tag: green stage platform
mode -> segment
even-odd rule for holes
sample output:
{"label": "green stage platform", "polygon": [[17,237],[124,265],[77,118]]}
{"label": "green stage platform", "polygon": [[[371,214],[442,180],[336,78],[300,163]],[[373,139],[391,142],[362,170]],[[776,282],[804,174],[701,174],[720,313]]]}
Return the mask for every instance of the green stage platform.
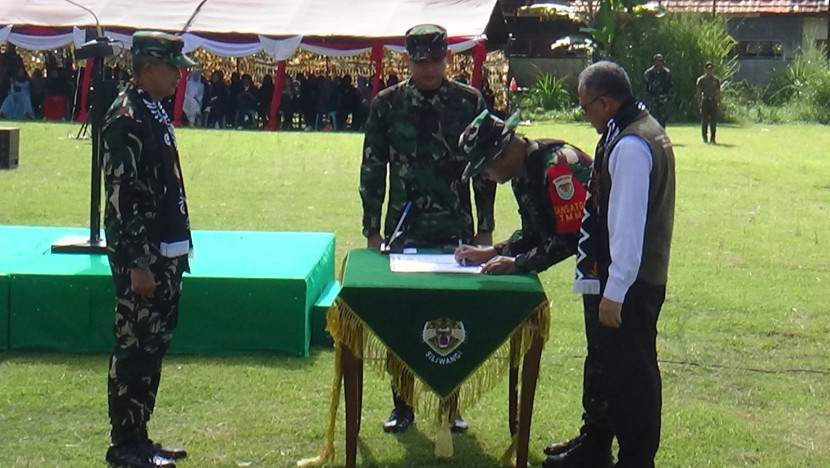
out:
{"label": "green stage platform", "polygon": [[[170,352],[208,354],[256,354],[277,352],[308,357],[310,343],[326,345],[325,319],[312,322],[333,300],[339,285],[334,280],[335,237],[330,233],[300,233],[221,231],[194,231],[195,258],[191,260],[192,274],[185,274],[178,327]],[[37,349],[73,353],[108,352],[112,345],[112,320],[114,308],[114,293],[106,255],[51,253],[50,245],[66,236],[88,237],[89,229],[18,226],[0,227],[0,349]]]}

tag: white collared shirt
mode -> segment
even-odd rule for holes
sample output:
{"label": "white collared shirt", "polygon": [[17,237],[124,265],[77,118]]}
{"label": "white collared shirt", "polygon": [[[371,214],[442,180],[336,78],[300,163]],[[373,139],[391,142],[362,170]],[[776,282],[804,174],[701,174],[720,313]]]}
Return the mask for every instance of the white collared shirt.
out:
{"label": "white collared shirt", "polygon": [[608,157],[608,167],[611,183],[608,211],[608,229],[611,263],[609,267],[609,277],[603,295],[613,301],[622,303],[628,290],[637,278],[642,258],[645,228],[648,211],[650,172],[652,168],[652,155],[649,145],[640,136],[628,135],[620,139]]}

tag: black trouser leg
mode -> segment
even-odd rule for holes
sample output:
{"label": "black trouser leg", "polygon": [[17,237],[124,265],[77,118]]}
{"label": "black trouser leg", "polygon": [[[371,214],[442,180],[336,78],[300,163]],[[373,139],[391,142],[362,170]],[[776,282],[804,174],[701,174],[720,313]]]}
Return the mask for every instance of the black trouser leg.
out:
{"label": "black trouser leg", "polygon": [[710,117],[710,130],[711,140],[709,141],[715,142],[716,140],[716,136],[717,122],[716,113],[715,115],[714,111]]}
{"label": "black trouser leg", "polygon": [[583,379],[583,390],[582,401],[584,412],[583,417],[586,427],[596,426],[611,429],[608,413],[608,402],[605,395],[598,335],[601,326],[598,319],[599,302],[602,296],[596,295],[583,295],[584,316],[587,347],[587,352],[584,364]]}
{"label": "black trouser leg", "polygon": [[617,468],[653,468],[655,455],[659,446],[661,426],[662,386],[656,351],[657,320],[665,297],[665,286],[655,286],[636,281],[627,293],[622,310],[622,326],[617,329],[603,327],[599,334],[606,394],[609,402],[609,413],[619,446]]}

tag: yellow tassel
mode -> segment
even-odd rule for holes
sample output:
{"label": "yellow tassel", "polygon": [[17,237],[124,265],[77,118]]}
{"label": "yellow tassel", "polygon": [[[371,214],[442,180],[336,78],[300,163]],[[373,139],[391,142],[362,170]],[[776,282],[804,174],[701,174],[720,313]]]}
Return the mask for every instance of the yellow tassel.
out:
{"label": "yellow tassel", "polygon": [[517,449],[518,435],[514,435],[511,441],[510,445],[500,459],[501,465],[508,467],[514,467],[516,462],[512,461]]}
{"label": "yellow tassel", "polygon": [[451,458],[453,455],[453,444],[450,429],[449,416],[450,418],[448,408],[441,417],[441,422],[437,433],[434,453],[437,458]]}
{"label": "yellow tassel", "polygon": [[335,453],[334,440],[334,436],[337,413],[342,385],[342,379],[341,356],[342,350],[341,345],[336,343],[335,346],[335,370],[332,384],[329,414],[329,423],[326,436],[326,441],[324,446],[317,457],[308,458],[297,461],[297,468],[303,468],[321,466],[333,458]]}

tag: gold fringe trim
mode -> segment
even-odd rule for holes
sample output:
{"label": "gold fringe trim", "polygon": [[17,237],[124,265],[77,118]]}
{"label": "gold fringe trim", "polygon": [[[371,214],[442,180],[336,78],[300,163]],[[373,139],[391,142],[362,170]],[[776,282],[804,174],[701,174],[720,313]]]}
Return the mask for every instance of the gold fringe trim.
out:
{"label": "gold fringe trim", "polygon": [[[502,381],[510,365],[515,367],[530,347],[534,338],[539,335],[545,343],[549,338],[550,315],[550,307],[547,301],[538,305],[530,315],[511,333],[510,337],[479,365],[447,398],[439,398],[430,387],[416,378],[411,368],[393,352],[387,348],[372,330],[367,327],[352,309],[343,300],[337,299],[328,314],[327,329],[335,341],[349,347],[356,356],[362,357],[366,366],[372,368],[381,375],[388,373],[392,378],[392,388],[406,403],[419,410],[430,409],[436,422],[441,423],[440,405],[457,396],[459,412],[473,406],[484,394]],[[414,386],[402,385],[414,381]]]}

